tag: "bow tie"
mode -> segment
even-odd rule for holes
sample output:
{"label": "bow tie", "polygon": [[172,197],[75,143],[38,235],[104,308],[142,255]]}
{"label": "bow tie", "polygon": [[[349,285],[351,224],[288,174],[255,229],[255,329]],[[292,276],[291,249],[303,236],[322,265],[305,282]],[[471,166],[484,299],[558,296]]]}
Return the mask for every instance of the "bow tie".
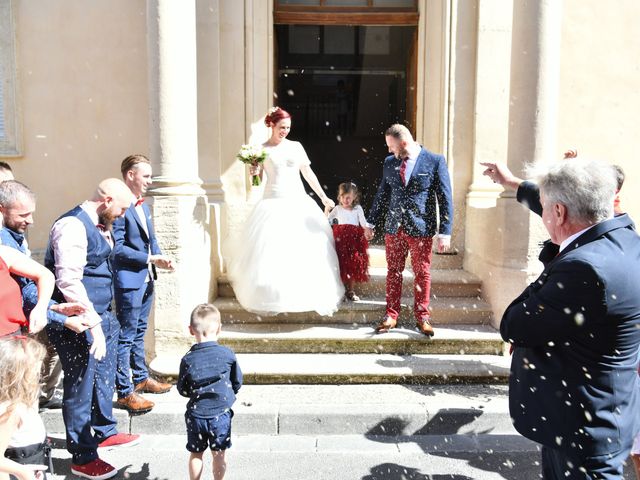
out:
{"label": "bow tie", "polygon": [[142,198],[137,199],[136,204],[135,202],[135,207],[137,207],[143,204],[144,202],[144,198],[140,197]]}

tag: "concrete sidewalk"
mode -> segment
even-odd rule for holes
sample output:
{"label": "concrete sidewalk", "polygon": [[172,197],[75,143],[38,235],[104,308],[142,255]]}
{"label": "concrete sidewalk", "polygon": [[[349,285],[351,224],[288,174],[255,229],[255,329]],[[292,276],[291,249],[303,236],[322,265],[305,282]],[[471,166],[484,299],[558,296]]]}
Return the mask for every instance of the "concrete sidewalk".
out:
{"label": "concrete sidewalk", "polygon": [[[429,435],[480,434],[515,435],[508,412],[507,387],[503,385],[265,385],[247,385],[242,388],[235,405],[234,432],[241,435]],[[138,416],[131,416],[124,410],[114,409],[121,431],[145,434],[180,433],[184,431],[184,415],[187,399],[180,396],[174,388],[168,394],[144,396],[157,403],[152,412]],[[41,412],[49,432],[57,433],[65,431],[60,409]]]}
{"label": "concrete sidewalk", "polygon": [[[450,479],[459,480],[496,480],[503,479],[516,480],[536,478],[539,468],[536,463],[539,457],[536,446],[521,437],[506,436],[498,441],[487,436],[418,437],[292,436],[233,436],[233,446],[227,452],[228,471],[225,480],[325,480],[329,479],[400,480]],[[119,469],[118,479],[139,480],[181,480],[187,478],[188,453],[185,448],[186,435],[151,435],[144,437],[142,443],[129,448],[100,452],[101,457]],[[65,451],[57,447],[54,451],[54,468],[56,473],[51,480],[76,479],[70,472],[70,457]],[[206,454],[203,479],[212,479],[210,454]]]}

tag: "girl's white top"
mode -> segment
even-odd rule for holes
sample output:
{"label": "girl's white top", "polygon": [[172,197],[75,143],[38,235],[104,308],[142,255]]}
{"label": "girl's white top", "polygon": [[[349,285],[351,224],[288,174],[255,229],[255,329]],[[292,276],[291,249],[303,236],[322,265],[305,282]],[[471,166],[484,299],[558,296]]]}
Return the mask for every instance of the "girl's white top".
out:
{"label": "girl's white top", "polygon": [[[18,405],[11,415],[17,415],[21,418],[17,430],[13,433],[8,445],[9,447],[18,448],[41,443],[45,441],[46,436],[46,432],[44,424],[38,412],[37,404],[29,408],[24,405]],[[0,415],[6,412],[8,404],[4,403],[0,405]]]}
{"label": "girl's white top", "polygon": [[330,213],[328,217],[329,222],[333,224],[333,220],[337,218],[339,224],[359,225],[366,228],[368,224],[365,217],[364,212],[361,206],[357,205],[350,210],[346,209],[340,205],[337,205]]}

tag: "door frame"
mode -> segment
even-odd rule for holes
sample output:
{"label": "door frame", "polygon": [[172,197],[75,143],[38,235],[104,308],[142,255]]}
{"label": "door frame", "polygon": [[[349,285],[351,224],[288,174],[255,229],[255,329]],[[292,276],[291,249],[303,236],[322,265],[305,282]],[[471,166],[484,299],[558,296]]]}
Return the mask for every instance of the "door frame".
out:
{"label": "door frame", "polygon": [[[449,169],[452,170],[451,157],[449,150],[449,103],[452,0],[417,0],[418,11],[416,79],[415,120],[416,139],[430,150],[444,153],[449,161]],[[253,121],[278,102],[274,96],[277,70],[274,30],[274,0],[244,0],[245,10],[245,24],[254,28],[245,29],[247,52],[245,78],[246,106],[245,117]]]}

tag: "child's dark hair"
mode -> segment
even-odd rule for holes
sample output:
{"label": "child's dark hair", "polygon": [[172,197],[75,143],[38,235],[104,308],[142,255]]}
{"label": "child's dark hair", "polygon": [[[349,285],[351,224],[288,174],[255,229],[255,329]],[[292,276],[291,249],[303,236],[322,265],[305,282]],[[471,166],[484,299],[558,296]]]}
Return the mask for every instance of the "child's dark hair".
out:
{"label": "child's dark hair", "polygon": [[359,204],[360,198],[360,192],[356,184],[352,182],[344,182],[340,184],[339,183],[337,196],[339,201],[341,196],[349,193],[353,194],[354,198],[352,205],[354,206]]}

